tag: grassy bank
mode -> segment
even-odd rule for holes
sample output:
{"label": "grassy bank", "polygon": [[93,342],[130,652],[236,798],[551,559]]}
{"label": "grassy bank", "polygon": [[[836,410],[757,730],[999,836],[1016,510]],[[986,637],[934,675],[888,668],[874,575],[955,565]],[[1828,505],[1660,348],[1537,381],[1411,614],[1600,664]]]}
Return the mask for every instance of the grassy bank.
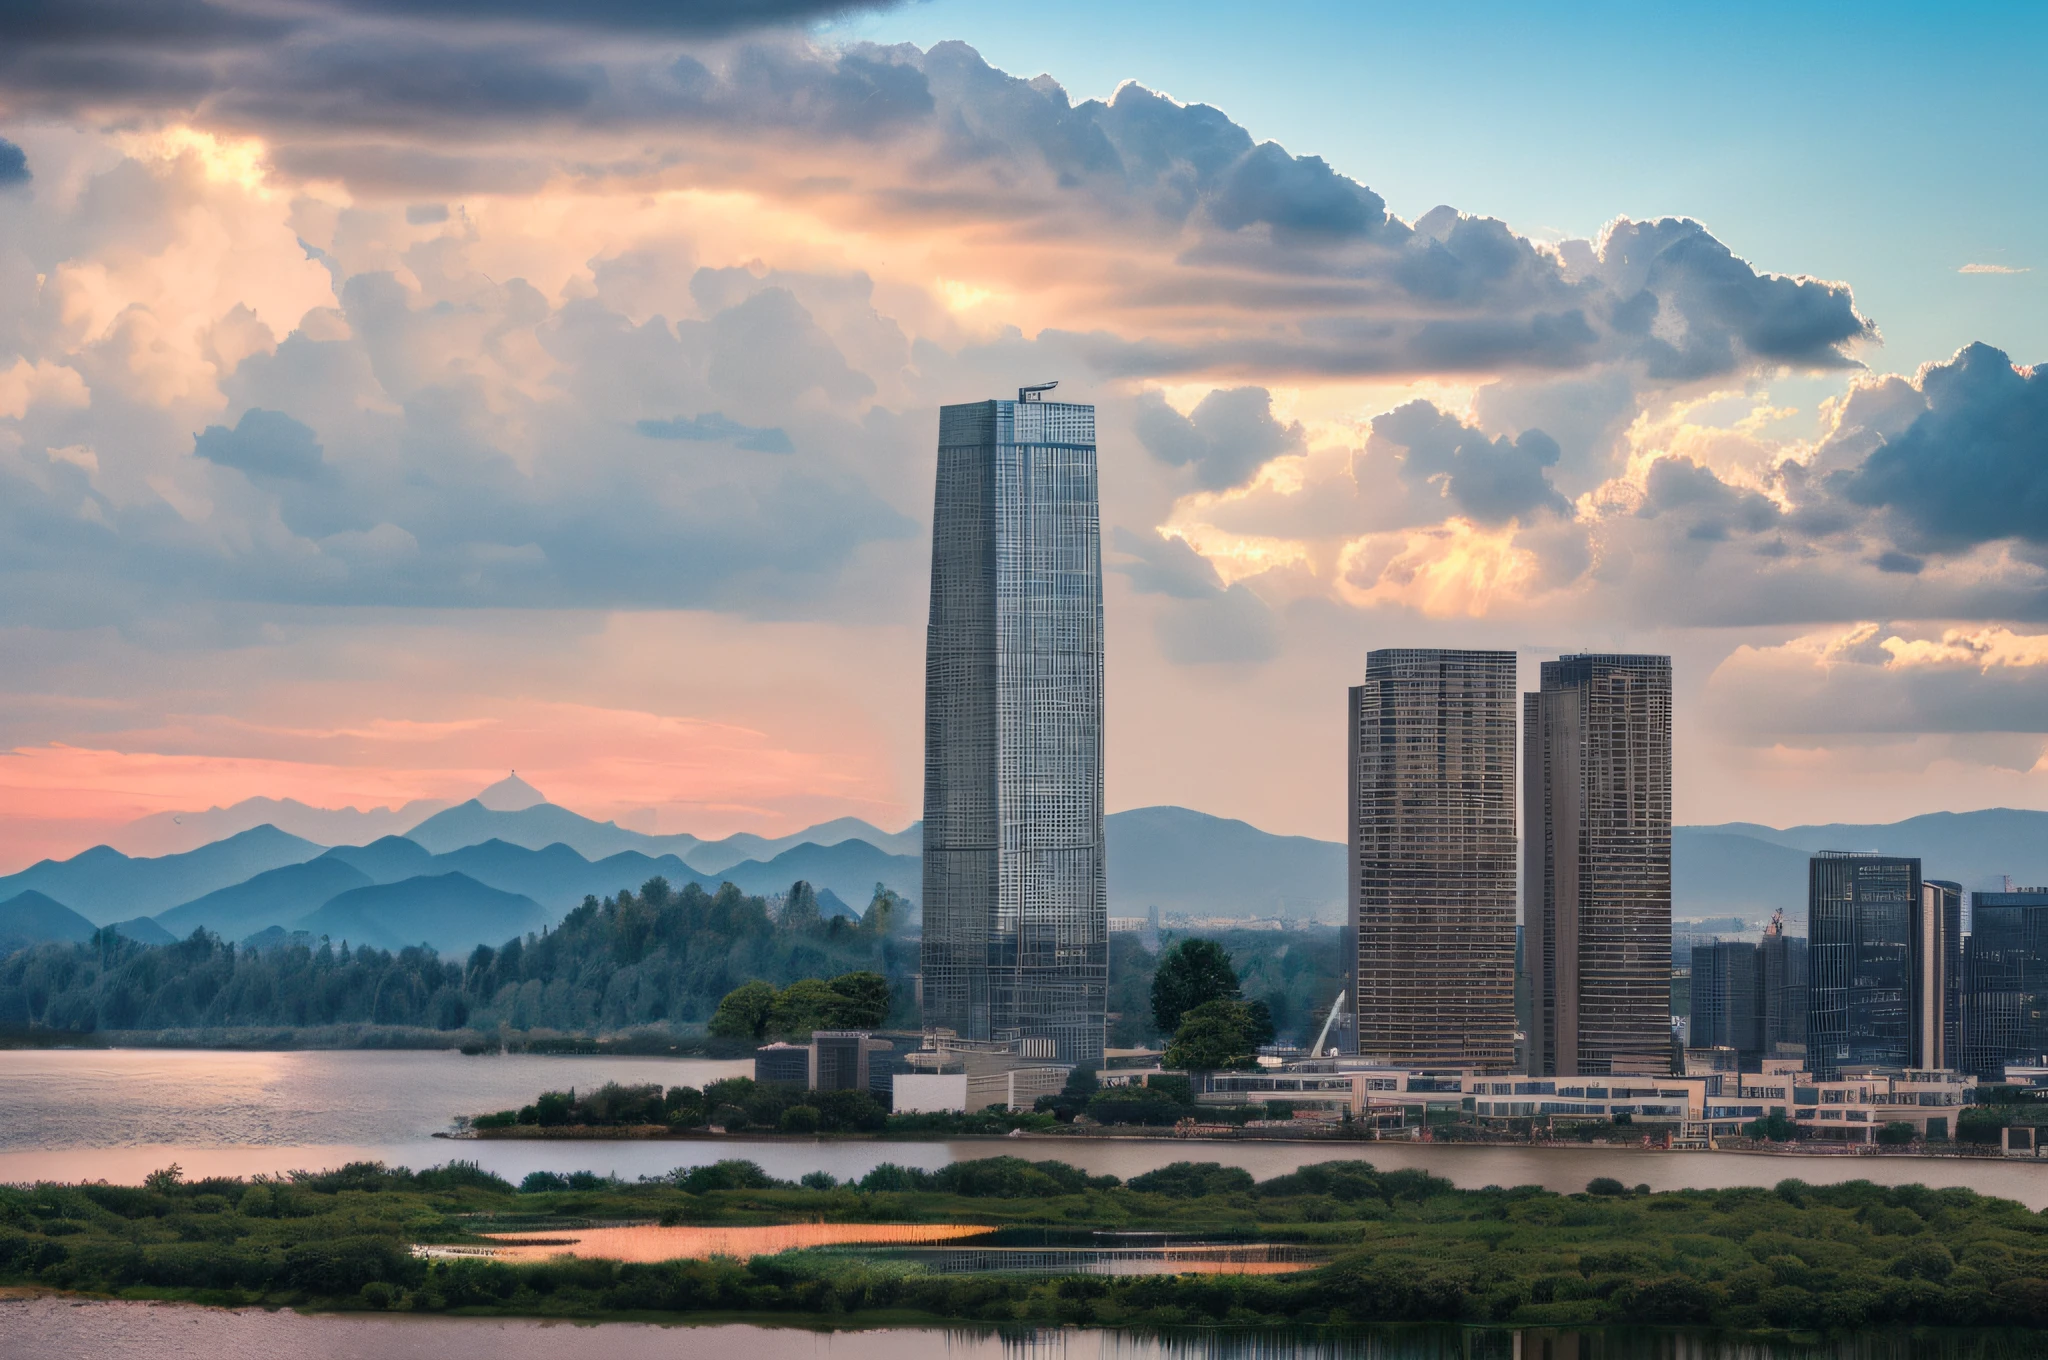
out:
{"label": "grassy bank", "polygon": [[[1879,1325],[2048,1326],[2048,1217],[1964,1190],[1838,1186],[1647,1194],[1596,1181],[1593,1194],[1559,1195],[1530,1188],[1463,1191],[1418,1171],[1376,1171],[1364,1162],[1327,1163],[1258,1184],[1238,1169],[1181,1163],[1125,1182],[1001,1156],[926,1173],[887,1165],[844,1187],[815,1172],[802,1186],[772,1181],[748,1163],[720,1163],[650,1183],[536,1174],[523,1190],[461,1163],[417,1174],[364,1165],[277,1180],[181,1182],[161,1173],[146,1187],[91,1185],[0,1188],[0,1283],[210,1303],[575,1317],[744,1315],[868,1325],[897,1321],[1050,1322],[1102,1326],[1459,1321],[1542,1326],[1645,1322],[1806,1331]],[[482,1232],[624,1223],[979,1222],[1071,1240],[1097,1228],[1136,1228],[1316,1245],[1331,1261],[1304,1275],[1045,1279],[931,1274],[901,1263],[817,1253],[641,1265],[561,1260],[519,1267],[487,1260],[420,1261],[410,1244],[479,1242]]]}

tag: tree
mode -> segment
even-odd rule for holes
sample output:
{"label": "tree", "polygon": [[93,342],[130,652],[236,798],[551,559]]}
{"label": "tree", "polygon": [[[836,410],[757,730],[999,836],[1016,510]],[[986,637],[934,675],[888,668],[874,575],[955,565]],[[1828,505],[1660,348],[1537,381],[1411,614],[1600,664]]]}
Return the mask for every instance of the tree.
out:
{"label": "tree", "polygon": [[1196,938],[1178,942],[1161,957],[1152,983],[1151,1000],[1154,1022],[1161,1034],[1176,1035],[1185,1013],[1209,1001],[1238,999],[1241,986],[1230,956],[1216,941]]}
{"label": "tree", "polygon": [[878,881],[870,903],[860,922],[863,932],[878,936],[889,936],[902,927],[908,914],[908,904],[896,893]]}
{"label": "tree", "polygon": [[708,1025],[709,1032],[715,1036],[759,1042],[765,1038],[777,1008],[778,992],[771,984],[751,980],[723,997]]}
{"label": "tree", "polygon": [[1920,1134],[1913,1124],[1903,1121],[1891,1121],[1876,1131],[1876,1140],[1879,1144],[1889,1146],[1901,1146],[1909,1144],[1916,1140]]}
{"label": "tree", "polygon": [[1754,1121],[1744,1126],[1744,1133],[1753,1139],[1781,1142],[1788,1141],[1797,1135],[1796,1125],[1782,1113],[1775,1113]]}
{"label": "tree", "polygon": [[1185,1012],[1165,1053],[1164,1062],[1168,1067],[1191,1071],[1246,1070],[1256,1068],[1257,1047],[1271,1040],[1272,1024],[1255,1005],[1227,998],[1205,1002]]}
{"label": "tree", "polygon": [[836,1008],[835,1022],[839,1027],[849,1029],[873,1029],[881,1027],[887,1019],[891,1004],[891,988],[885,976],[869,971],[860,971],[840,975],[829,982],[830,989],[840,998]]}
{"label": "tree", "polygon": [[820,911],[815,891],[809,881],[797,880],[792,886],[786,898],[777,923],[783,930],[806,931],[817,928],[821,924]]}

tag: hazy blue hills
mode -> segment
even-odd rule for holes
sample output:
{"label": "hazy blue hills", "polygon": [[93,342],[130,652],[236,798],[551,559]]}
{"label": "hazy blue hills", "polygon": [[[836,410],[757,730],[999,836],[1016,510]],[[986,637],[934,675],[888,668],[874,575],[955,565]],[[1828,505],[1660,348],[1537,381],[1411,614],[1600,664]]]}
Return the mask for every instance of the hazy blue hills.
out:
{"label": "hazy blue hills", "polygon": [[97,924],[157,913],[280,866],[303,861],[321,852],[320,846],[266,824],[188,852],[151,858],[132,858],[103,845],[64,861],[44,860],[16,874],[0,878],[0,901],[30,890],[44,894]]}
{"label": "hazy blue hills", "polygon": [[627,849],[653,854],[680,853],[700,844],[699,838],[685,834],[657,836],[630,830],[608,821],[600,822],[547,802],[510,811],[492,809],[476,798],[428,817],[404,835],[435,855],[496,839],[535,850],[560,842],[589,859],[600,859]]}
{"label": "hazy blue hills", "polygon": [[706,841],[687,834],[655,835],[588,818],[557,805],[542,803],[510,811],[494,810],[476,799],[430,816],[405,835],[434,855],[495,840],[537,851],[561,843],[590,860],[600,860],[630,850],[654,857],[674,855],[702,874],[718,875],[739,864],[768,862],[788,851],[805,845],[832,846],[858,839],[888,854],[916,857],[921,852],[921,832],[917,823],[900,833],[888,833],[858,818],[838,818],[777,839],[742,832],[719,840]]}
{"label": "hazy blue hills", "polygon": [[389,883],[433,872],[433,854],[416,842],[402,836],[389,835],[362,846],[338,846],[327,851],[323,858],[340,861],[358,869],[373,883]]}
{"label": "hazy blue hills", "polygon": [[1106,820],[1109,897],[1115,915],[1141,915],[1154,904],[1165,914],[1246,917],[1342,917],[1346,890],[1346,849],[1341,843],[1267,833],[1245,822],[1171,806],[1155,806],[1111,814]]}
{"label": "hazy blue hills", "polygon": [[493,888],[459,872],[386,884],[374,884],[345,891],[288,928],[333,940],[394,950],[425,943],[444,955],[464,955],[480,942],[499,944],[550,925],[555,918],[530,897]]}
{"label": "hazy blue hills", "polygon": [[1924,876],[1960,881],[1969,889],[1997,889],[2006,875],[2023,885],[2048,884],[2048,812],[1999,808],[1960,813],[1930,813],[1888,824],[1828,824],[1799,826],[1782,830],[1744,822],[1699,830],[1739,835],[1809,853],[1825,850],[1861,850],[1921,858]]}
{"label": "hazy blue hills", "polygon": [[1753,924],[1768,920],[1773,910],[1782,908],[1794,932],[1804,933],[1808,852],[1720,829],[1678,826],[1673,833],[1673,915],[1682,919],[1733,915]]}
{"label": "hazy blue hills", "polygon": [[203,928],[227,940],[236,940],[274,925],[286,925],[308,915],[342,892],[373,884],[373,878],[331,852],[324,856],[262,872],[243,882],[216,890],[164,912],[155,918],[158,925],[176,938],[188,937],[194,929]]}
{"label": "hazy blue hills", "polygon": [[8,951],[35,943],[54,942],[78,943],[91,939],[97,929],[94,923],[64,905],[37,891],[29,890],[0,903],[0,951]]}

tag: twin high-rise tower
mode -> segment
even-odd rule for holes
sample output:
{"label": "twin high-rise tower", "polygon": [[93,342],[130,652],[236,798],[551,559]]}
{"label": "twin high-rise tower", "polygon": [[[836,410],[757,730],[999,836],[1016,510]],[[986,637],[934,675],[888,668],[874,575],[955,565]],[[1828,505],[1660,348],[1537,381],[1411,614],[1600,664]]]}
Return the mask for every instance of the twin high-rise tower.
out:
{"label": "twin high-rise tower", "polygon": [[[1365,683],[1351,689],[1350,840],[1356,1031],[1359,1054],[1405,1065],[1508,1067],[1513,1063],[1516,874],[1514,653],[1404,648],[1369,653]],[[1539,690],[1522,696],[1524,970],[1530,990],[1529,1070],[1538,1074],[1583,1075],[1669,1070],[1671,674],[1667,657],[1592,654],[1543,663]]]}
{"label": "twin high-rise tower", "polygon": [[1018,1038],[1030,1049],[1070,1062],[1099,1061],[1104,1045],[1108,954],[1103,809],[1103,620],[1094,407],[1043,401],[1044,389],[1024,389],[1016,401],[989,401],[941,408],[928,639],[923,884],[922,985],[926,1022],[974,1039]]}

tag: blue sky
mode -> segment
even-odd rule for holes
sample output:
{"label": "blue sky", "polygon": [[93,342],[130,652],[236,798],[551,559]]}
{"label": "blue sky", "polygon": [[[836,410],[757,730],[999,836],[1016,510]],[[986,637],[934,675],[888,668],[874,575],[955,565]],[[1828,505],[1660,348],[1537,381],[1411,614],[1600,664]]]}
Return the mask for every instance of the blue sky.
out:
{"label": "blue sky", "polygon": [[[2048,4],[1354,4],[1100,3],[1054,0],[1015,5],[929,0],[846,19],[826,30],[885,42],[966,39],[993,64],[1018,75],[1053,74],[1075,98],[1106,97],[1125,79],[1221,109],[1258,136],[1324,159],[1383,194],[1392,210],[1411,220],[1439,203],[1503,218],[1523,233],[1590,235],[1615,216],[1690,215],[1762,269],[1848,281],[1887,339],[1873,362],[1905,371],[1981,339],[2028,363],[2048,359]],[[1970,262],[2032,270],[2022,275],[1958,274]]]}

